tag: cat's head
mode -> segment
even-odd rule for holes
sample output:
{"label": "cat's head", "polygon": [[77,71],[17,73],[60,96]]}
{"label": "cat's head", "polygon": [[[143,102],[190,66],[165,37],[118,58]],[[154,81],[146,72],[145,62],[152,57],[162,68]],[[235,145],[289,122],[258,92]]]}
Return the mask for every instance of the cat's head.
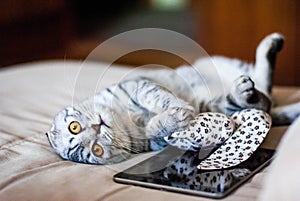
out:
{"label": "cat's head", "polygon": [[67,107],[67,108],[58,113],[54,119],[51,130],[46,133],[47,136],[51,145],[54,149],[62,158],[78,162],[96,164],[110,164],[119,162],[129,157],[130,153],[124,147],[129,146],[125,143],[130,143],[126,136],[117,137],[121,135],[120,130],[116,124],[116,120],[113,116],[111,111],[105,108],[98,108],[102,112],[92,110],[91,108],[79,107]]}

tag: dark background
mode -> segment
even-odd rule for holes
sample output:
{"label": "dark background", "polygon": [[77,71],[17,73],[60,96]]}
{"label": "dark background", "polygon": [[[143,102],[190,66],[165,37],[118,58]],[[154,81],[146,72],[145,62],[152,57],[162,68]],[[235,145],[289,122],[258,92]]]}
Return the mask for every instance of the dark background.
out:
{"label": "dark background", "polygon": [[[170,5],[158,0],[112,0],[108,1],[52,0],[41,1],[37,0],[0,0],[0,67],[26,62],[49,59],[77,59],[84,60],[89,53],[103,41],[117,34],[136,28],[158,27],[173,30],[183,34],[195,40],[211,55],[215,54],[238,58],[253,62],[256,47],[260,40],[268,34],[276,31],[284,34],[286,41],[284,48],[278,58],[274,82],[278,85],[300,85],[300,21],[300,2],[296,0],[253,0],[249,1],[239,0],[226,1],[222,0],[172,0]],[[151,50],[140,52],[134,52],[118,59],[117,63],[133,65],[139,65],[154,63],[175,67],[183,63],[181,59],[167,53]]]}

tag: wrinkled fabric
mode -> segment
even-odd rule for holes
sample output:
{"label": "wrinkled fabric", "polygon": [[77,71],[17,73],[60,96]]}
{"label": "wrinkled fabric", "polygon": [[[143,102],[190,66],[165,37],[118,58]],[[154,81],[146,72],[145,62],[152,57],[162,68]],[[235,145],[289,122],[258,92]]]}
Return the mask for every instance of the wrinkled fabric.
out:
{"label": "wrinkled fabric", "polygon": [[[110,66],[104,63],[65,61],[53,61],[47,62],[22,64],[0,70],[0,200],[137,200],[141,199],[146,200],[208,200],[208,199],[149,189],[114,183],[111,177],[116,173],[149,156],[149,154],[144,154],[120,164],[108,166],[81,164],[63,160],[52,150],[44,133],[51,127],[52,119],[57,112],[63,108],[91,96],[97,91],[116,82],[134,69],[121,66]],[[261,192],[264,179],[269,172],[267,168],[258,174],[224,200],[256,200]],[[277,102],[281,102],[298,99],[299,90],[288,88],[277,88],[274,92],[279,97]],[[281,136],[285,131],[286,127],[272,128],[263,146],[276,148]]]}

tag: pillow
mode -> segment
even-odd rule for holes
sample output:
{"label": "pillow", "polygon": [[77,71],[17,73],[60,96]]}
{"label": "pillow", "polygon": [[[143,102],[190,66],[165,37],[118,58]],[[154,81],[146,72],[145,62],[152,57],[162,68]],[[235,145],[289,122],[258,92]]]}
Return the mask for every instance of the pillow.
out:
{"label": "pillow", "polygon": [[236,112],[231,116],[227,116],[223,114],[210,112],[198,114],[195,119],[190,122],[190,126],[186,129],[181,131],[175,132],[169,136],[165,137],[165,140],[170,144],[184,150],[190,150],[199,152],[199,157],[202,158],[203,152],[207,153],[218,147],[214,152],[202,161],[200,163],[196,168],[205,170],[214,169],[221,169],[235,166],[248,159],[262,143],[271,127],[271,117],[266,112],[255,109],[246,109],[241,111]]}

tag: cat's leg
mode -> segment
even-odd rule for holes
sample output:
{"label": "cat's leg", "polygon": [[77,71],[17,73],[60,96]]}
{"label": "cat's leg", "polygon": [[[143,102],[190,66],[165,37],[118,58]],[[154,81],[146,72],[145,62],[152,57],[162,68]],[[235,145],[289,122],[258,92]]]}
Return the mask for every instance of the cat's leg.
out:
{"label": "cat's leg", "polygon": [[277,33],[273,33],[265,37],[261,42],[257,48],[256,53],[255,69],[254,69],[253,73],[252,78],[257,86],[258,90],[259,90],[267,95],[271,95],[272,81],[273,73],[275,68],[275,64],[277,53],[281,50],[283,46],[284,40],[283,36]]}
{"label": "cat's leg", "polygon": [[170,91],[165,88],[158,85],[152,82],[147,83],[148,86],[140,89],[137,93],[137,99],[140,105],[154,115],[148,122],[145,122],[146,136],[149,138],[161,138],[171,134],[172,133],[181,130],[185,128],[189,125],[190,120],[194,118],[194,108],[185,101],[176,96]]}
{"label": "cat's leg", "polygon": [[[272,33],[274,34],[269,35],[264,39],[262,41],[259,45],[256,52],[256,59],[255,68],[252,77],[256,84],[258,89],[266,94],[270,95],[272,86],[272,77],[274,72],[277,53],[281,50],[283,46],[284,40],[283,36],[277,33]],[[300,114],[300,102],[294,104],[283,106],[275,107],[271,109],[270,113],[272,117],[273,121],[273,125],[283,125],[292,123]]]}
{"label": "cat's leg", "polygon": [[270,108],[271,104],[271,102],[269,98],[265,95],[255,88],[255,84],[254,83],[251,79],[250,77],[243,75],[238,78],[238,79],[234,81],[234,85],[232,86],[231,90],[227,96],[226,95],[225,112],[226,114],[230,115],[237,111],[239,111],[243,109],[252,108],[260,109],[268,112]]}

